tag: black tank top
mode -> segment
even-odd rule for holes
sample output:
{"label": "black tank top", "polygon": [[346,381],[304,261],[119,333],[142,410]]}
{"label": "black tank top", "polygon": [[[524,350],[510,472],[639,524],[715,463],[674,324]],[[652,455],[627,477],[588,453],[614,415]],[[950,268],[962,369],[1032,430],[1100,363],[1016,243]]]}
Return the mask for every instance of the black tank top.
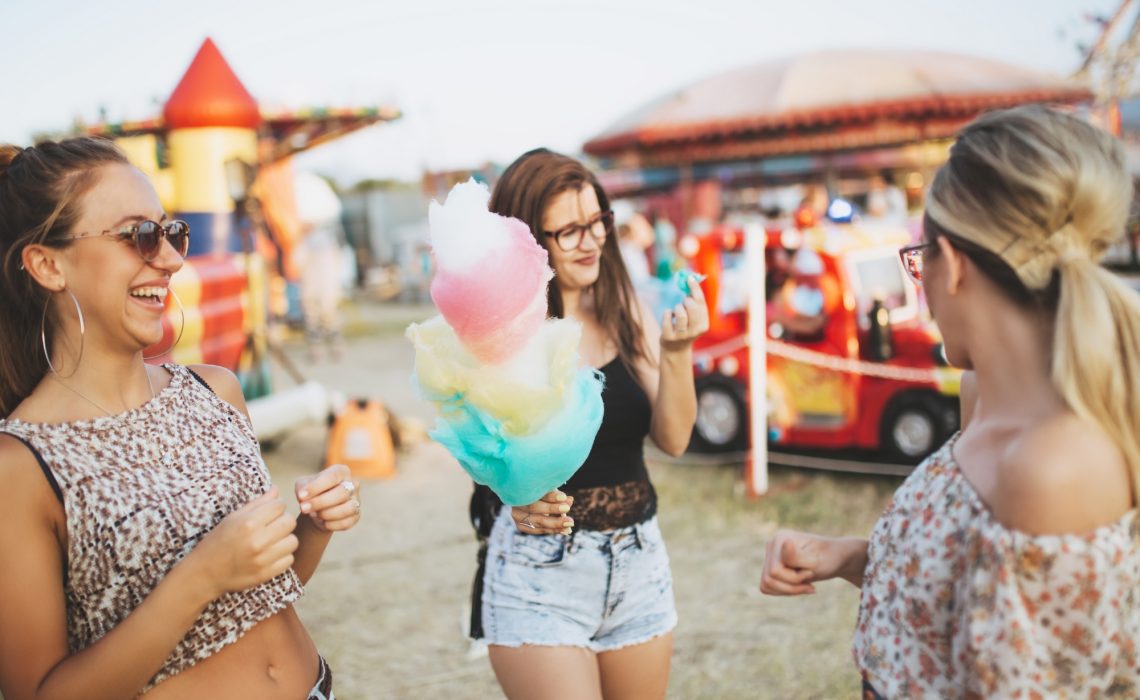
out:
{"label": "black tank top", "polygon": [[570,515],[575,521],[575,529],[600,530],[624,527],[645,521],[656,513],[656,495],[650,482],[644,458],[643,445],[650,429],[651,406],[646,393],[618,357],[599,369],[605,377],[602,398],[604,409],[602,421],[591,451],[583,464],[561,490],[575,498]]}

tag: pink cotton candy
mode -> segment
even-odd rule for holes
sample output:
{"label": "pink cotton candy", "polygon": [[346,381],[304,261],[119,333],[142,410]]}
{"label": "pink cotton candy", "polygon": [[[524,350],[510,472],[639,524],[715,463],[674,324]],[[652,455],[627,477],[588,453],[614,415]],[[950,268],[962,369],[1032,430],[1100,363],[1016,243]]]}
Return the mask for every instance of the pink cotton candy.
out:
{"label": "pink cotton candy", "polygon": [[500,364],[509,359],[517,357],[537,335],[546,319],[547,305],[546,291],[544,286],[534,296],[531,303],[521,313],[493,332],[482,335],[471,335],[460,339],[466,349],[483,364]]}
{"label": "pink cotton candy", "polygon": [[[546,316],[545,289],[552,273],[547,265],[547,253],[532,237],[527,226],[518,220],[502,217],[501,221],[508,230],[509,242],[506,247],[485,255],[468,269],[457,271],[440,267],[431,285],[431,298],[449,325],[454,329],[461,342],[479,359],[486,362],[498,362],[517,352],[535,332]],[[536,295],[541,294],[541,304],[535,304]]]}

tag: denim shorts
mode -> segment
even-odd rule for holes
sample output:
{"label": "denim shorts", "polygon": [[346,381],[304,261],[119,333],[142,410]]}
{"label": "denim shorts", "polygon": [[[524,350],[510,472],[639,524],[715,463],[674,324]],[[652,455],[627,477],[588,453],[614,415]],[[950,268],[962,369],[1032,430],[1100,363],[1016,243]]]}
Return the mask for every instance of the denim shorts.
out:
{"label": "denim shorts", "polygon": [[481,609],[485,643],[516,648],[523,645],[583,647],[599,653],[642,643],[670,632],[677,624],[671,572],[666,549],[655,517],[636,525],[609,531],[577,531],[572,535],[528,535],[517,531],[508,508],[504,507],[493,527],[489,541]]}
{"label": "denim shorts", "polygon": [[335,696],[332,689],[332,672],[326,661],[323,657],[319,657],[318,677],[306,700],[335,700]]}

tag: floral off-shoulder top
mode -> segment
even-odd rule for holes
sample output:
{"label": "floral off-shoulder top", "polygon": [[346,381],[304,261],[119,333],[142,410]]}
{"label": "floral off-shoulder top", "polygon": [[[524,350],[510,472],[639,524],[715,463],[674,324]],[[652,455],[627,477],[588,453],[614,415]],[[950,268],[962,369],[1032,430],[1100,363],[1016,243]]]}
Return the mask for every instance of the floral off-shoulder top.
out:
{"label": "floral off-shoulder top", "polygon": [[1001,525],[956,465],[951,451],[956,436],[918,467],[896,493],[871,534],[853,649],[855,660],[865,680],[884,698],[1021,698],[1030,699],[1140,698],[1140,522],[1134,509],[1118,521],[1083,535],[1029,535]]}

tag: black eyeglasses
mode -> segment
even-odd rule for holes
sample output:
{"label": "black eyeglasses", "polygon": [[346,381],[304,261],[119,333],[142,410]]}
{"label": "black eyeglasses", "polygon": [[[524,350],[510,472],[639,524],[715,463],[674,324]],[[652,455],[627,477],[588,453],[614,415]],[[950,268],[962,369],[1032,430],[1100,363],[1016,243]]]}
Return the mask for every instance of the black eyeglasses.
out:
{"label": "black eyeglasses", "polygon": [[584,224],[573,224],[565,227],[555,232],[543,231],[544,236],[553,238],[560,249],[567,252],[573,251],[580,247],[585,233],[589,232],[594,240],[600,244],[604,242],[612,227],[614,218],[611,210],[605,210],[597,213]]}
{"label": "black eyeglasses", "polygon": [[163,225],[151,220],[143,220],[126,228],[105,230],[98,233],[87,233],[65,237],[65,240],[72,240],[109,235],[116,235],[122,240],[130,239],[145,262],[151,262],[159,255],[163,239],[167,240],[178,254],[184,259],[188,251],[190,231],[189,223],[179,220],[173,220]]}
{"label": "black eyeglasses", "polygon": [[899,255],[904,269],[915,284],[921,284],[923,275],[925,253],[925,249],[934,247],[938,244],[934,242],[929,242],[905,247],[899,250]]}

